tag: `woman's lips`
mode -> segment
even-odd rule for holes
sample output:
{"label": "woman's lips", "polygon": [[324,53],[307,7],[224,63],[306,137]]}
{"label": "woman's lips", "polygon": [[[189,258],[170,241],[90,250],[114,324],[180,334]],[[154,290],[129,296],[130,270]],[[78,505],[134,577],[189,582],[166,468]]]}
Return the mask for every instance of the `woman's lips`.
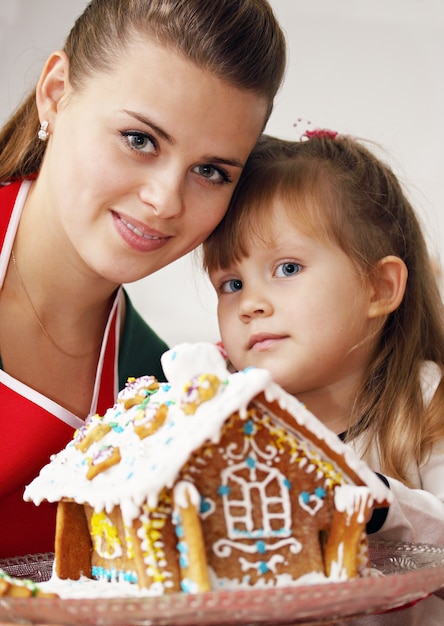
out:
{"label": "woman's lips", "polygon": [[159,239],[163,237],[158,236],[154,236],[144,233],[138,228],[134,225],[129,222],[128,222],[122,217],[120,217],[121,221],[123,222],[125,226],[131,230],[136,234],[140,236],[145,237],[149,239]]}
{"label": "woman's lips", "polygon": [[139,222],[129,219],[113,211],[111,211],[116,229],[122,238],[128,245],[134,249],[144,252],[158,249],[164,246],[170,240],[171,236],[154,230]]}

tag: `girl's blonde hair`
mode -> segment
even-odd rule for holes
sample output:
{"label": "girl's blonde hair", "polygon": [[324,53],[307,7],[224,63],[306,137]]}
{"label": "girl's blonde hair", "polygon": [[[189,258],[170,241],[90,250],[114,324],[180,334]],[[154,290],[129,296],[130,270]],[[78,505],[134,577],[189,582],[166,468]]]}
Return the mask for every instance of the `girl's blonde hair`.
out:
{"label": "girl's blonde hair", "polygon": [[[147,37],[183,55],[194,63],[240,89],[252,91],[268,102],[268,117],[272,110],[273,100],[283,78],[286,60],[286,51],[284,35],[267,0],[92,0],[76,21],[63,47],[70,61],[70,85],[79,90],[96,72],[111,72],[114,65],[130,41]],[[39,171],[46,144],[38,139],[39,121],[34,90],[0,131],[0,182],[16,178],[25,178]],[[149,81],[149,67],[145,78]]]}
{"label": "girl's blonde hair", "polygon": [[266,241],[274,202],[277,198],[284,203],[297,226],[318,237],[335,242],[352,260],[363,280],[377,280],[376,268],[379,260],[388,255],[396,255],[404,261],[408,269],[408,279],[404,297],[399,307],[389,315],[383,328],[361,390],[357,397],[350,422],[353,426],[347,434],[348,441],[364,433],[368,453],[372,440],[378,440],[383,472],[409,484],[407,465],[412,456],[419,465],[424,462],[436,442],[444,437],[444,387],[442,379],[431,402],[425,406],[421,389],[419,371],[425,360],[434,361],[444,374],[444,338],[443,305],[425,241],[417,218],[393,171],[358,141],[344,136],[334,138],[321,134],[306,141],[292,142],[263,136],[250,156],[225,217],[203,246],[204,266],[207,270],[223,269],[250,254],[256,236]]}

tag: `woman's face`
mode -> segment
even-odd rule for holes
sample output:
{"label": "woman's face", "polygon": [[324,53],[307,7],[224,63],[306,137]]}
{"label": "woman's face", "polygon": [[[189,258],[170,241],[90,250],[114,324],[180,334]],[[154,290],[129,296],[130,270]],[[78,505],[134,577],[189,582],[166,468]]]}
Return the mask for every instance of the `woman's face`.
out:
{"label": "woman's face", "polygon": [[106,279],[116,283],[132,282],[157,270],[193,249],[204,240],[222,218],[247,157],[264,125],[267,105],[264,99],[253,93],[237,89],[168,49],[146,41],[130,44],[118,63],[107,73],[95,73],[80,91],[71,91],[67,79],[67,61],[63,54],[56,56],[48,66],[41,80],[43,96],[39,100],[40,119],[50,119],[50,137],[35,193],[46,215],[47,233],[64,252]]}

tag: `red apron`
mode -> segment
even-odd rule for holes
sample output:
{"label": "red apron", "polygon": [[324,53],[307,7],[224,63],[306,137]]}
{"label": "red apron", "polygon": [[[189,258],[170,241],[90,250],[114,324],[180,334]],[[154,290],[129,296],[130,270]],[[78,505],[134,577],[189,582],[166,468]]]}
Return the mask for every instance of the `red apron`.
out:
{"label": "red apron", "polygon": [[[50,551],[54,550],[55,513],[56,504],[43,503],[38,507],[23,500],[23,492],[26,485],[36,476],[52,455],[64,447],[72,437],[75,429],[82,425],[83,421],[54,402],[0,370],[0,558]],[[117,357],[120,322],[120,300],[118,292],[107,324],[96,376],[95,389],[90,413],[102,413],[115,402],[118,387]],[[0,188],[0,290],[3,283],[24,202],[29,188],[29,182],[17,182]]]}

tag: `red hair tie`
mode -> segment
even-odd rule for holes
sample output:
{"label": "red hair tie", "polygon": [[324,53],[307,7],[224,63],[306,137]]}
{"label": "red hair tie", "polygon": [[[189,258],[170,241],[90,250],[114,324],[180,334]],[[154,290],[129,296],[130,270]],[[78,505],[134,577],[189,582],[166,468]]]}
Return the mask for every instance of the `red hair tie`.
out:
{"label": "red hair tie", "polygon": [[316,128],[310,129],[311,121],[298,118],[296,122],[292,125],[295,127],[301,127],[305,129],[300,131],[299,140],[300,141],[308,140],[312,138],[327,138],[334,139],[338,136],[339,132],[326,128]]}
{"label": "red hair tie", "polygon": [[317,128],[319,129],[310,130],[306,130],[302,137],[306,137],[306,138],[310,139],[314,137],[323,138],[329,138],[334,139],[338,136],[338,132],[333,130],[327,129]]}

